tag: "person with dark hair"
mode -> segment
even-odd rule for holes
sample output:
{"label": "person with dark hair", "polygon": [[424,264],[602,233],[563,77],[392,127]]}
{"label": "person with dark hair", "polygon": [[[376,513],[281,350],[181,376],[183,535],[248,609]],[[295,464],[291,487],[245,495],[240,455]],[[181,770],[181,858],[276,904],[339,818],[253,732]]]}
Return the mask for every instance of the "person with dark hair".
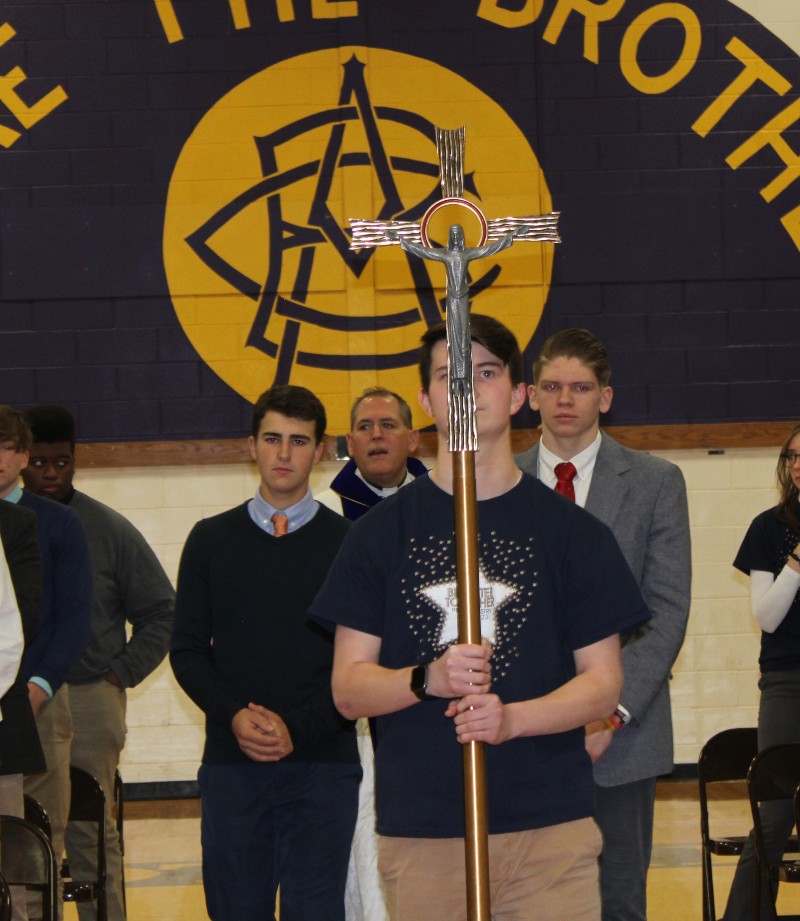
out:
{"label": "person with dark hair", "polygon": [[[759,514],[751,524],[734,561],[734,567],[750,577],[752,613],[761,630],[758,732],[758,750],[779,744],[800,742],[800,428],[799,424],[791,429],[780,450],[776,471],[779,490],[779,504]],[[744,921],[753,917],[753,882],[757,867],[752,831],[737,864],[723,919],[727,921]],[[762,803],[760,810],[767,861],[780,860],[793,827],[793,809],[791,799]],[[767,921],[776,917],[777,882],[772,888],[761,886],[760,918]]]}
{"label": "person with dark hair", "polygon": [[314,444],[318,447],[322,444],[327,422],[324,406],[313,392],[304,387],[291,385],[273,386],[263,393],[254,404],[251,420],[251,438],[257,439],[263,419],[269,411],[291,418],[313,423]]}
{"label": "person with dark hair", "polygon": [[482,645],[458,644],[452,459],[448,447],[448,361],[444,324],[423,335],[420,403],[437,424],[438,448],[435,468],[355,522],[310,613],[318,623],[335,626],[333,697],[344,716],[377,718],[376,805],[381,871],[391,921],[465,921],[467,914],[464,850],[464,807],[460,743],[486,742],[491,912],[496,921],[534,917],[543,921],[595,921],[599,918],[598,857],[602,839],[592,820],[591,767],[584,748],[584,724],[613,710],[622,685],[618,635],[637,628],[648,616],[643,600],[608,528],[515,467],[511,450],[510,421],[525,401],[516,339],[508,329],[489,316],[472,316],[472,349],[479,448],[475,455]]}
{"label": "person with dark hair", "polygon": [[69,769],[72,732],[67,676],[86,646],[90,633],[92,586],[88,546],[83,526],[73,511],[37,495],[35,490],[22,489],[19,480],[29,461],[32,436],[28,425],[22,414],[6,406],[0,406],[0,498],[35,512],[42,567],[43,589],[41,617],[38,630],[25,649],[21,666],[47,765],[47,771],[25,777],[24,790],[44,806],[50,817],[54,850],[61,855],[70,799]]}
{"label": "person with dark hair", "polygon": [[344,537],[349,522],[314,501],[307,484],[314,464],[321,459],[326,418],[323,404],[306,388],[288,385],[271,388],[255,403],[249,449],[261,479],[253,500],[196,524],[188,537],[179,568],[175,624],[169,657],[178,683],[206,715],[206,740],[199,774],[202,808],[203,879],[208,913],[212,921],[257,921],[275,916],[276,890],[280,887],[280,921],[344,920],[344,889],[361,773],[352,723],[336,713],[331,694],[332,637],[308,621],[305,614]]}
{"label": "person with dark hair", "polygon": [[315,495],[315,499],[352,521],[356,520],[381,501],[418,477],[427,473],[427,469],[423,463],[410,455],[416,450],[419,438],[418,430],[413,427],[412,414],[407,402],[399,394],[382,387],[367,388],[353,403],[350,415],[350,431],[346,436],[350,459],[330,484],[329,488]]}
{"label": "person with dark hair", "polygon": [[[85,529],[91,566],[92,601],[90,639],[78,661],[70,669],[67,676],[72,734],[70,762],[97,777],[108,802],[113,802],[114,781],[126,735],[126,689],[141,683],[166,656],[173,616],[174,592],[167,576],[143,535],[123,515],[74,488],[75,419],[65,407],[41,404],[24,412],[33,434],[30,461],[22,475],[27,492],[50,499],[75,513]],[[65,831],[65,845],[72,875],[75,880],[96,878],[96,830],[91,823],[71,822]],[[109,921],[123,921],[125,916],[120,845],[116,825],[109,810],[106,823],[107,899]],[[89,902],[77,906],[83,921],[94,918],[95,907]],[[128,638],[128,623],[133,629]]]}
{"label": "person with dark hair", "polygon": [[605,347],[587,329],[571,328],[548,337],[533,367],[533,383],[529,388],[530,406],[541,414],[541,441],[516,459],[520,467],[589,511],[611,528],[648,606],[652,618],[644,629],[627,638],[622,650],[623,694],[603,720],[587,725],[586,746],[594,762],[595,817],[604,837],[600,874],[604,921],[646,921],[646,879],[651,857],[656,778],[673,769],[673,738],[669,690],[670,671],[683,643],[691,600],[690,535],[686,489],[681,470],[670,462],[619,445],[600,429],[600,416],[612,406],[611,367]]}

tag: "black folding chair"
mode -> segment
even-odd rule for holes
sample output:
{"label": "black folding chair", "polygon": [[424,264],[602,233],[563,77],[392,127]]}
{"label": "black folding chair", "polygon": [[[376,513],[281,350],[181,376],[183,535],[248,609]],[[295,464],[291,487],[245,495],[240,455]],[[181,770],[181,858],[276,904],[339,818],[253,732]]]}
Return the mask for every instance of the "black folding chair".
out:
{"label": "black folding chair", "polygon": [[115,821],[119,840],[120,858],[120,884],[123,902],[123,907],[127,913],[127,905],[125,887],[124,854],[124,790],[123,781],[118,769],[115,773],[114,791],[115,813]]}
{"label": "black folding chair", "polygon": [[0,872],[0,921],[11,921],[11,896],[8,884]]}
{"label": "black folding chair", "polygon": [[[770,889],[773,882],[800,883],[800,859],[787,859],[783,856],[790,846],[787,842],[779,859],[771,859],[766,850],[760,807],[763,803],[785,799],[790,807],[800,782],[800,743],[788,743],[767,748],[757,754],[752,763],[747,778],[749,798],[753,820],[757,866],[754,876],[753,899],[753,921],[759,921],[762,888]],[[800,915],[782,915],[784,919],[800,919]]]}
{"label": "black folding chair", "polygon": [[24,886],[28,889],[40,892],[42,899],[42,921],[55,921],[57,913],[56,862],[50,841],[42,830],[21,818],[0,814],[0,872],[9,886]]}
{"label": "black folding chair", "polygon": [[698,764],[699,798],[701,815],[702,865],[703,921],[716,921],[712,856],[735,856],[741,853],[748,835],[720,837],[712,837],[710,831],[709,808],[709,785],[734,781],[745,782],[750,765],[757,752],[757,731],[755,727],[727,729],[717,734],[707,741],[700,754]]}
{"label": "black folding chair", "polygon": [[97,921],[107,921],[106,864],[105,819],[106,804],[103,790],[97,779],[87,772],[71,764],[70,768],[71,794],[69,820],[93,823],[97,828],[96,849],[96,877],[90,880],[63,879],[63,901],[87,902],[94,901],[96,905]]}
{"label": "black folding chair", "polygon": [[27,794],[24,794],[24,819],[44,832],[48,839],[52,842],[52,829],[49,817],[43,806],[35,799]]}
{"label": "black folding chair", "polygon": [[794,795],[794,814],[795,826],[800,836],[800,783],[799,783]]}

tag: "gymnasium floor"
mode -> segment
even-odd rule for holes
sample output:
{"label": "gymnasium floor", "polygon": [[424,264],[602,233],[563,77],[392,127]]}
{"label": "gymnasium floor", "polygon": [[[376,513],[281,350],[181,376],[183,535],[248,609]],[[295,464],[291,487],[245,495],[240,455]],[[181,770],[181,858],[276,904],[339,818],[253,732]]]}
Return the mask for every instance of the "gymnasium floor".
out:
{"label": "gymnasium floor", "polygon": [[[206,918],[200,874],[199,800],[126,803],[125,824],[126,874],[129,921],[202,921]],[[699,833],[699,811],[694,781],[659,784],[656,806],[654,852],[649,881],[649,921],[702,921]],[[717,825],[712,825],[712,834],[738,833],[749,828],[743,785],[731,785],[732,789],[716,806]],[[734,863],[717,860],[715,866],[718,914],[722,913]],[[784,886],[779,899],[779,912],[800,912],[800,887]],[[69,921],[77,917],[72,906],[68,906],[64,917]]]}

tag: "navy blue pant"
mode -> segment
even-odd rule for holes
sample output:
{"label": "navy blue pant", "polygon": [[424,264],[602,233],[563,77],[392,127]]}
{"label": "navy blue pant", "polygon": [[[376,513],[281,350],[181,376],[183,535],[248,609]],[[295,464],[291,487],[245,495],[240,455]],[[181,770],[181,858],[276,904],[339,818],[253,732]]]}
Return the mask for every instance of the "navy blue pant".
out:
{"label": "navy blue pant", "polygon": [[268,764],[226,765],[202,765],[198,774],[202,807],[201,836],[203,856],[203,878],[208,914],[213,921],[274,921],[276,893],[280,885],[280,921],[344,921],[344,893],[350,848],[355,824],[361,768],[359,764],[311,764],[281,762]]}
{"label": "navy blue pant", "polygon": [[603,921],[646,921],[646,884],[652,849],[653,825],[656,777],[612,787],[602,787],[595,784],[595,818],[604,838],[603,851],[600,858],[600,881]]}

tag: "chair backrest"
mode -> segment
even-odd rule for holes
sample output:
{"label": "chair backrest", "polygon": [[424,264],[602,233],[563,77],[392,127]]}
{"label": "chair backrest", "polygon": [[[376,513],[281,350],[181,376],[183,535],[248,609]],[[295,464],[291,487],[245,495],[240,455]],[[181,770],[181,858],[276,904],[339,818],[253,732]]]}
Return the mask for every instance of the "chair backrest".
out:
{"label": "chair backrest", "polygon": [[698,764],[698,774],[701,784],[722,781],[745,780],[751,763],[758,750],[757,731],[755,727],[727,729],[717,734],[707,741],[700,754]]}
{"label": "chair backrest", "polygon": [[755,846],[764,873],[764,856],[765,852],[759,805],[764,802],[786,799],[791,801],[800,782],[800,742],[783,744],[769,747],[758,753],[751,765],[747,778],[748,792],[753,820]]}
{"label": "chair backrest", "polygon": [[70,768],[71,796],[69,816],[70,821],[84,821],[105,823],[105,797],[102,787],[95,777],[82,769],[71,764]]}
{"label": "chair backrest", "polygon": [[717,734],[707,741],[700,754],[698,764],[699,798],[701,814],[701,831],[704,843],[710,838],[707,784],[728,781],[745,780],[752,761],[758,752],[757,729],[753,727],[727,729]]}
{"label": "chair backrest", "polygon": [[800,784],[799,782],[794,795],[794,811],[795,827],[800,835]]}
{"label": "chair backrest", "polygon": [[0,815],[0,871],[9,885],[23,885],[42,892],[42,921],[53,921],[57,916],[56,862],[52,846],[48,838],[40,829],[23,819],[14,816]]}
{"label": "chair backrest", "polygon": [[8,884],[0,872],[0,921],[11,921],[11,896]]}
{"label": "chair backrest", "polygon": [[52,841],[52,829],[49,817],[43,806],[35,799],[27,794],[24,794],[24,819],[44,832],[48,839]]}
{"label": "chair backrest", "polygon": [[772,746],[763,750],[754,758],[748,773],[748,789],[751,805],[779,799],[792,799],[800,779],[800,742]]}
{"label": "chair backrest", "polygon": [[114,792],[114,796],[116,816],[116,826],[119,837],[120,851],[124,857],[124,839],[123,835],[124,825],[124,787],[122,778],[118,769],[115,773]]}
{"label": "chair backrest", "polygon": [[104,881],[106,876],[105,819],[106,802],[103,790],[98,780],[92,775],[80,768],[70,765],[71,795],[69,817],[70,821],[83,821],[95,823],[97,827],[97,861],[98,879]]}

